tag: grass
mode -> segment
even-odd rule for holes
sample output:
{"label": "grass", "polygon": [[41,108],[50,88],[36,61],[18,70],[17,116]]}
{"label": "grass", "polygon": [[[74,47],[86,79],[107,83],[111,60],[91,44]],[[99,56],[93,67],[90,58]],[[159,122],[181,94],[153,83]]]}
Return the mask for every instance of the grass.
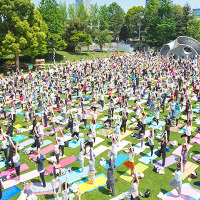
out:
{"label": "grass", "polygon": [[[165,193],[174,189],[169,186],[169,182],[173,179],[172,173],[176,170],[176,164],[171,165],[165,169],[165,175],[160,175],[154,172],[153,171],[153,165],[148,163],[148,169],[144,171],[145,176],[140,182],[139,187],[139,191],[145,192],[148,189],[150,189],[151,193],[149,200],[154,200],[158,199],[157,196],[160,191]],[[127,182],[119,177],[128,170],[122,163],[116,170],[114,174],[115,178],[120,180],[115,184],[115,188],[116,196],[130,189],[131,187],[131,182]],[[95,199],[99,199],[106,200],[112,198],[108,196],[109,193],[106,187],[102,187],[89,193],[82,194],[82,200]],[[21,160],[20,161],[21,164],[25,163],[29,166],[29,170],[27,170],[21,173],[22,174],[26,173],[35,169],[37,169],[37,165],[33,163],[28,160],[28,156],[22,153],[25,148],[20,151]],[[108,150],[95,158],[96,161],[95,166],[97,172],[96,175],[102,173],[107,174],[107,170],[100,166],[98,163],[101,157],[107,158]],[[182,139],[180,133],[171,132],[170,140],[174,141],[174,140],[178,141],[179,145],[183,143],[185,139]],[[65,155],[68,157],[72,155],[78,156],[79,147],[72,149],[68,147],[65,147]],[[110,140],[102,136],[98,135],[96,136],[101,137],[106,140],[94,147],[96,148],[101,145],[110,146],[111,144]],[[192,152],[195,154],[199,153],[199,145],[194,144],[192,148],[189,150],[188,155]],[[24,116],[17,116],[16,124],[21,124],[22,126],[26,126],[26,123],[21,121],[24,119]],[[139,155],[135,157],[135,162],[137,165],[139,157],[140,158],[151,151],[147,149]],[[70,164],[72,170],[80,169],[80,164],[77,162],[73,162],[75,163]],[[130,136],[128,136],[124,139],[136,144],[140,141],[135,140]],[[53,198],[55,195],[45,195],[43,196],[39,196],[40,200]],[[87,138],[87,131],[82,129],[83,125],[80,125],[80,132],[84,133],[86,140]],[[155,137],[155,145],[154,149],[158,148],[160,140]],[[160,118],[168,115],[169,111],[165,110],[165,113],[160,112]],[[27,182],[41,182],[40,176],[32,180]],[[44,177],[47,182],[52,181],[52,176],[49,175]],[[44,139],[48,139],[54,142],[54,137],[44,136]],[[148,115],[151,115],[151,111],[147,110],[147,106],[145,106],[145,111]],[[103,111],[103,116],[97,118],[99,119],[107,115],[107,111]],[[45,161],[44,165],[45,167],[50,165],[49,161]],[[10,200],[14,200],[18,198],[20,194],[18,194]],[[167,152],[167,157],[171,155],[173,150],[169,151],[171,152]],[[188,161],[195,163],[195,161],[190,158],[187,158]],[[88,161],[86,158],[84,166],[88,166]],[[18,186],[23,190],[23,185],[21,182]],[[130,105],[135,106],[134,102],[130,100]],[[131,120],[131,114],[136,114],[134,113],[130,113],[128,119]],[[200,126],[193,122],[193,126],[199,127]],[[193,137],[197,134],[196,130],[192,134]],[[28,133],[22,133],[28,136],[28,138],[31,137]],[[197,168],[197,173],[200,174],[200,168]],[[1,168],[0,171],[1,172],[7,169],[5,168]],[[188,182],[187,177],[182,183]],[[50,158],[50,152],[45,156]],[[195,106],[194,100],[192,101],[193,108]],[[70,132],[64,129],[64,133]],[[200,117],[199,113],[194,115]],[[156,161],[160,160],[162,158],[157,158]],[[105,103],[110,102],[107,99]],[[139,133],[136,130],[132,132]],[[124,151],[119,151],[118,154],[123,152]],[[196,180],[192,180],[191,183],[191,184]],[[170,106],[167,104],[166,108]],[[3,127],[3,128],[5,132],[5,127]],[[178,121],[183,121],[182,119]],[[147,129],[149,129],[147,124]]]}

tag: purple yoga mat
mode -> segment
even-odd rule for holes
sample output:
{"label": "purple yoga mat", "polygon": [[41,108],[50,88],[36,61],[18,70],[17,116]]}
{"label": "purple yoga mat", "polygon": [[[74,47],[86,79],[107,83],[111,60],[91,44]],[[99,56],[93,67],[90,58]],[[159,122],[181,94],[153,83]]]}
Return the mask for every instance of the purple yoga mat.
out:
{"label": "purple yoga mat", "polygon": [[[55,128],[55,132],[58,132],[61,127],[61,130],[65,128],[62,126],[58,126],[60,127]],[[52,128],[52,130],[45,132],[44,135],[49,136],[50,134],[53,130]]]}
{"label": "purple yoga mat", "polygon": [[34,143],[35,140],[32,138],[30,139],[29,139],[21,143],[20,143],[18,147],[20,148],[18,149],[21,149],[33,143]]}
{"label": "purple yoga mat", "polygon": [[[163,167],[167,167],[175,163],[176,163],[178,158],[176,156],[172,155],[168,157],[165,159],[165,166]],[[162,165],[162,160],[159,161],[153,164],[155,167],[161,167]]]}

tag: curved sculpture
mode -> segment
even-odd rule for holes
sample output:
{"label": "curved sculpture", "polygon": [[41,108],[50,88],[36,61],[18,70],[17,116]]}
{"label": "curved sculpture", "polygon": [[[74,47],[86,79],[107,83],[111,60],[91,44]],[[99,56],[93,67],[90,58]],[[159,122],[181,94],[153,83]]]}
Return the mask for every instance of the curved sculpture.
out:
{"label": "curved sculpture", "polygon": [[177,39],[169,43],[162,46],[160,53],[160,55],[166,56],[167,55],[173,55],[174,53],[175,58],[184,56],[188,56],[191,57],[191,56],[195,57],[196,53],[198,55],[200,55],[200,43],[196,40],[192,38],[184,36],[179,36]]}

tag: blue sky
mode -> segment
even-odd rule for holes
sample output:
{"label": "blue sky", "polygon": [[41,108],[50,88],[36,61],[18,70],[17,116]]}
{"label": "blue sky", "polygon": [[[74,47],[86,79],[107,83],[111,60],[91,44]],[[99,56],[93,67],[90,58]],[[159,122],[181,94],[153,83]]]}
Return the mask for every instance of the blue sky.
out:
{"label": "blue sky", "polygon": [[[107,4],[108,5],[113,2],[115,2],[117,3],[126,11],[130,8],[134,6],[145,6],[145,0],[91,0],[92,5],[93,4],[97,3],[99,5]],[[183,6],[184,4],[188,2],[190,4],[191,8],[200,8],[200,0],[173,0],[174,4],[178,4]],[[73,3],[75,3],[75,0],[57,0],[58,2],[61,1],[65,1],[67,5]],[[40,1],[41,0],[32,0],[30,1],[36,4],[36,7]]]}

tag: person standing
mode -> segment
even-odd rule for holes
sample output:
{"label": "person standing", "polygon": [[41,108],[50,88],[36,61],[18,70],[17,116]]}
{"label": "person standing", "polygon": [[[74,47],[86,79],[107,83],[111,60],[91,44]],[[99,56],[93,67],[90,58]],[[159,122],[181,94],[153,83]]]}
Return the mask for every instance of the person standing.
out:
{"label": "person standing", "polygon": [[[175,175],[173,180],[169,182],[169,185],[173,187],[178,193],[178,197],[182,196],[181,195],[182,189],[182,181],[181,177],[183,170],[182,172],[183,166],[182,168],[183,164],[183,158],[181,154],[181,163],[177,163],[177,169],[175,171]],[[177,187],[174,186],[177,185]]]}
{"label": "person standing", "polygon": [[113,164],[113,157],[111,156],[109,160],[109,168],[107,170],[107,187],[112,194],[108,195],[111,196],[115,196],[115,191],[114,182],[115,184],[114,172],[115,170]]}
{"label": "person standing", "polygon": [[95,160],[92,146],[90,149],[90,154],[89,167],[88,176],[91,182],[92,187],[93,186],[95,182]]}
{"label": "person standing", "polygon": [[38,171],[42,180],[43,184],[43,187],[46,187],[46,183],[44,177],[44,167],[43,162],[44,164],[45,156],[41,154],[40,153],[40,148],[38,148],[37,162],[38,164]]}

